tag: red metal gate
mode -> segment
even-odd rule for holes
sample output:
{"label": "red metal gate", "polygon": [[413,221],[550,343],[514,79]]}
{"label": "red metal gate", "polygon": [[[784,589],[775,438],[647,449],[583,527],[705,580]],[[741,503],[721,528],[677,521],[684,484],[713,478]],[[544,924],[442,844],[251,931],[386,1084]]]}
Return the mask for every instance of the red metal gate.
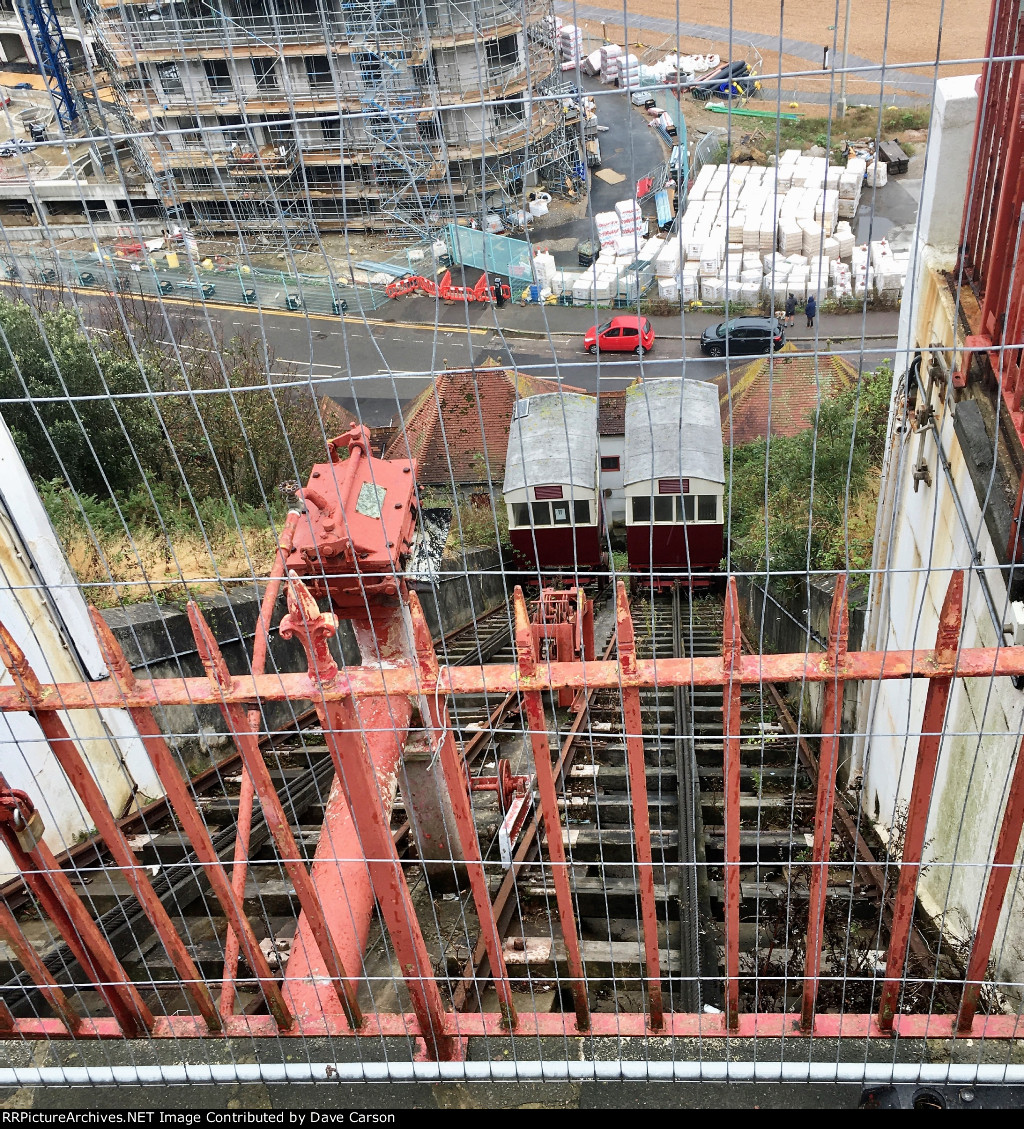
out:
{"label": "red metal gate", "polygon": [[[289,613],[280,629],[300,640],[309,664],[306,673],[231,675],[197,604],[188,610],[207,677],[137,680],[98,612],[94,627],[112,677],[92,683],[41,685],[7,630],[0,632],[0,652],[15,684],[0,688],[0,710],[33,713],[61,766],[96,823],[98,837],[143,907],[197,1013],[156,1016],[124,969],[57,859],[43,841],[33,797],[0,784],[0,835],[31,892],[109,1008],[110,1017],[83,1018],[37,956],[12,911],[0,907],[0,932],[53,1012],[53,1017],[16,1017],[6,1005],[0,1013],[5,1033],[29,1038],[244,1035],[416,1035],[426,1058],[449,1060],[462,1056],[466,1037],[483,1034],[773,1036],[801,1032],[835,1036],[1020,1037],[1017,1016],[976,1012],[1024,819],[1024,756],[1017,756],[958,1010],[947,1014],[901,1014],[896,1006],[903,980],[926,822],[946,703],[955,679],[1024,676],[1024,648],[959,649],[964,576],[955,573],[946,595],[934,649],[909,652],[847,652],[846,583],[837,583],[826,654],[742,654],[736,581],[728,581],[722,656],[637,659],[630,608],[621,583],[616,594],[616,655],[543,658],[522,591],[514,597],[516,663],[469,666],[440,665],[417,596],[376,611],[378,625],[409,615],[415,653],[340,671],[327,646],[338,620],[320,610],[300,578],[288,578]],[[835,805],[835,778],[843,688],[852,681],[911,678],[927,681],[927,699],[894,907],[881,1007],[876,1014],[823,1014],[816,1008]],[[825,690],[801,1012],[742,1013],[739,1006],[740,860],[739,829],[739,701],[744,687],[761,689],[793,682],[822,683]],[[723,688],[725,812],[725,1013],[718,1015],[667,1010],[662,995],[639,691],[652,686]],[[549,691],[579,694],[577,724],[602,690],[621,694],[646,956],[647,1004],[642,1012],[595,1010],[581,962],[571,872],[561,843],[566,777],[552,761],[544,695]],[[572,1010],[546,1013],[526,1010],[506,966],[499,923],[488,892],[484,847],[474,820],[470,783],[448,717],[451,696],[486,693],[521,696],[535,761],[539,803],[571,979]],[[125,841],[63,721],[77,709],[126,709],[134,719],[170,801],[265,1000],[267,1014],[235,1014],[229,990],[215,1006],[213,992]],[[238,884],[214,850],[207,824],[151,713],[156,705],[218,706],[225,717],[302,908],[299,927],[312,940],[302,977],[272,971],[248,920]],[[323,866],[306,867],[246,716],[253,703],[287,700],[314,702],[342,792],[329,806],[326,825],[351,818],[360,853],[333,859],[358,898],[359,874],[368,874],[367,897],[380,908],[412,1009],[367,1007],[366,975],[346,922],[318,885]],[[467,1014],[444,1004],[406,874],[389,827],[387,795],[380,787],[381,746],[409,750],[411,731],[421,736],[443,772],[486,963],[476,986],[492,985],[496,1010]],[[404,727],[381,723],[374,704],[406,705],[415,718]]]}

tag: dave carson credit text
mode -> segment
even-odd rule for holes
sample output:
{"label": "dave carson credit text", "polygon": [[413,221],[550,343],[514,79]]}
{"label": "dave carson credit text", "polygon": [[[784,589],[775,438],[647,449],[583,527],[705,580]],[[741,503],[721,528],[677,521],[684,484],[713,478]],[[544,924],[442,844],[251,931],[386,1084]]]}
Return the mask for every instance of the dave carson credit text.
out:
{"label": "dave carson credit text", "polygon": [[111,1125],[180,1126],[220,1125],[229,1126],[290,1126],[299,1128],[316,1126],[393,1124],[396,1120],[396,1114],[355,1110],[307,1111],[292,1110],[272,1111],[192,1111],[182,1112],[162,1110],[144,1111],[57,1111],[1,1110],[0,1124],[35,1125]]}

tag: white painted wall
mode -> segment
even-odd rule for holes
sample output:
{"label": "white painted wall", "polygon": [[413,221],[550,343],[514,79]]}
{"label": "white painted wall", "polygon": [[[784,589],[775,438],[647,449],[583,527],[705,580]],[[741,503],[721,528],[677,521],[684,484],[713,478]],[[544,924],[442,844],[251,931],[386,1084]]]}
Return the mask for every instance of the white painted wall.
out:
{"label": "white painted wall", "polygon": [[[983,596],[966,527],[976,545],[1000,623],[1007,617],[1007,594],[977,496],[954,431],[955,404],[932,399],[953,486],[946,480],[931,436],[924,437],[933,484],[914,487],[912,468],[919,455],[920,434],[897,429],[904,404],[895,396],[882,479],[864,649],[930,649],[934,642],[939,613],[952,568],[967,568],[962,646],[993,647],[1004,644]],[[918,891],[923,907],[952,935],[967,939],[976,925],[995,839],[1024,726],[1024,695],[1003,678],[954,681],[946,718],[926,836],[925,864]],[[973,77],[940,80],[934,103],[918,230],[902,309],[894,394],[916,348],[963,341],[949,294],[938,271],[953,264],[959,237],[977,104]],[[888,681],[860,689],[857,729],[867,736],[855,750],[850,776],[862,775],[863,809],[885,835],[910,797],[927,686],[922,682]],[[1024,980],[1024,894],[1013,878],[992,957],[997,976],[1013,982]]]}
{"label": "white painted wall", "polygon": [[[107,674],[88,616],[86,603],[62,552],[55,533],[5,423],[0,418],[0,619],[21,647],[41,682],[68,682],[103,678]],[[94,827],[42,737],[38,724],[28,713],[0,713],[0,766],[9,785],[27,791],[42,814],[47,844],[57,853],[74,844],[77,835]],[[120,710],[75,710],[61,716],[104,793],[115,816],[120,817],[137,800],[144,802],[164,794],[132,721]],[[16,873],[7,852],[0,848],[0,881]],[[11,685],[11,677],[4,671],[0,684]]]}
{"label": "white painted wall", "polygon": [[600,436],[599,437],[599,456],[614,456],[619,458],[619,471],[600,470],[600,481],[602,493],[611,489],[611,496],[604,496],[605,517],[608,524],[625,522],[626,514],[624,484],[624,472],[625,440],[624,435]]}

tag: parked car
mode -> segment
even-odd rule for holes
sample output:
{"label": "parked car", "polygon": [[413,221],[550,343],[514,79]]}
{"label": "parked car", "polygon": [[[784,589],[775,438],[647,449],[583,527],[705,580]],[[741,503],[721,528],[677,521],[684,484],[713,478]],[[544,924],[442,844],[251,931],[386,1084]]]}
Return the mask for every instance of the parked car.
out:
{"label": "parked car", "polygon": [[177,284],[180,289],[199,292],[204,297],[212,297],[215,293],[215,287],[212,283],[208,283],[195,279],[184,279]]}
{"label": "parked car", "polygon": [[90,287],[96,285],[96,280],[94,274],[84,270],[79,276],[79,281],[81,285]]}
{"label": "parked car", "polygon": [[757,317],[741,317],[709,327],[702,334],[700,346],[703,355],[715,357],[745,355],[762,355],[781,348],[785,340],[783,326],[777,318]]}
{"label": "parked car", "polygon": [[256,288],[247,287],[242,289],[242,298],[244,303],[248,305],[253,305],[257,304],[258,298]]}
{"label": "parked car", "polygon": [[337,299],[337,298],[332,301],[332,310],[335,315],[342,315],[348,310],[348,302],[344,299]]}
{"label": "parked car", "polygon": [[286,309],[290,311],[298,311],[303,309],[303,304],[302,300],[299,296],[291,295],[286,295]]}
{"label": "parked car", "polygon": [[174,288],[173,283],[169,280],[163,279],[158,282],[157,287],[159,294],[164,295],[172,294]]}
{"label": "parked car", "polygon": [[690,94],[696,99],[706,101],[718,96],[730,98],[738,94],[748,97],[752,96],[757,88],[757,82],[751,74],[747,62],[740,60],[736,60],[725,64],[709,75],[690,86]]}
{"label": "parked car", "polygon": [[587,331],[584,340],[584,348],[592,354],[599,352],[633,352],[640,356],[649,351],[653,346],[655,339],[655,332],[652,325],[646,317],[634,315],[619,315],[602,325],[593,327]]}

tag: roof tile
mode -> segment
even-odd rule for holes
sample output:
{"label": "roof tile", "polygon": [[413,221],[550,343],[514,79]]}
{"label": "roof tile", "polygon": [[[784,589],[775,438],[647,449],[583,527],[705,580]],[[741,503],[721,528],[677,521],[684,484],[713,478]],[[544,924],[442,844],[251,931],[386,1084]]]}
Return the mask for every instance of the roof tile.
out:
{"label": "roof tile", "polygon": [[801,353],[790,343],[776,353],[773,367],[767,356],[733,372],[731,382],[727,372],[714,380],[719,389],[724,442],[739,446],[770,435],[790,437],[810,427],[816,409],[822,401],[857,382],[856,370],[843,358],[836,356],[820,357],[811,353]]}
{"label": "roof tile", "polygon": [[584,390],[509,370],[484,368],[475,370],[448,370],[436,376],[434,382],[408,405],[386,451],[387,458],[416,458],[418,462],[417,480],[420,484],[447,487],[502,480],[513,408],[517,398],[560,391],[579,392]]}

